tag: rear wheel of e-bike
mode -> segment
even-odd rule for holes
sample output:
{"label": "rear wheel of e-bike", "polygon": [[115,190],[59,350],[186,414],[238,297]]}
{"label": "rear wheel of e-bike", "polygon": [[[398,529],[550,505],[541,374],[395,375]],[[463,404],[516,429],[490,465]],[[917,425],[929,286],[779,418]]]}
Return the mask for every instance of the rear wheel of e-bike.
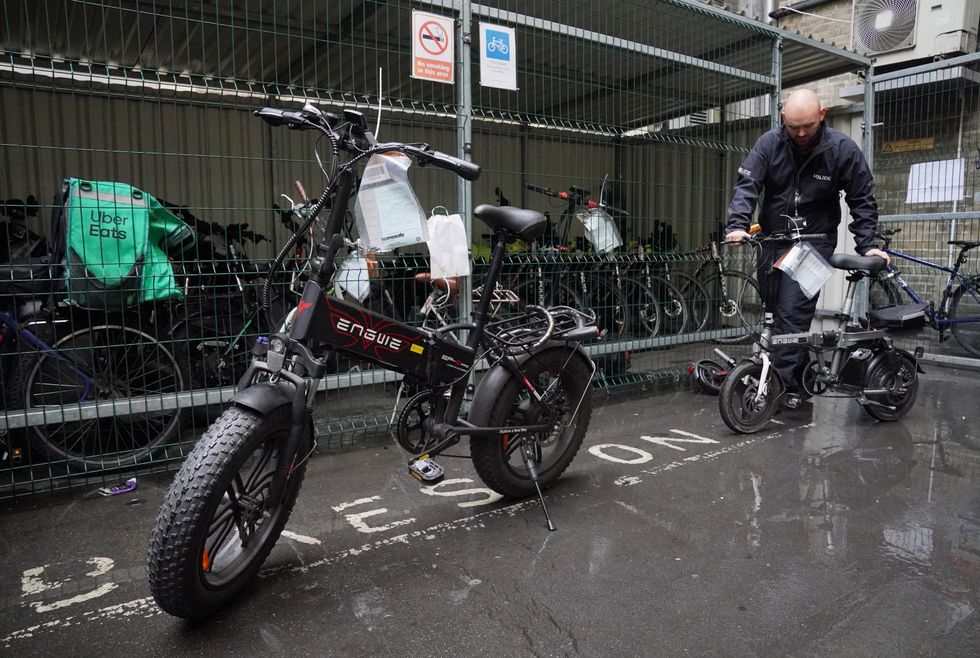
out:
{"label": "rear wheel of e-bike", "polygon": [[871,369],[866,379],[866,390],[887,390],[888,393],[866,395],[871,404],[862,405],[866,413],[879,420],[888,422],[899,420],[910,411],[917,398],[918,381],[916,364],[904,354],[894,353],[891,358],[882,359]]}
{"label": "rear wheel of e-bike", "polygon": [[545,432],[527,436],[505,434],[490,438],[471,437],[471,454],[476,471],[487,486],[501,494],[513,497],[525,497],[537,493],[521,454],[521,440],[529,441],[539,477],[538,483],[542,490],[553,484],[569,465],[580,448],[591,418],[591,393],[592,365],[585,357],[569,348],[552,348],[530,357],[522,366],[525,375],[543,396],[542,404],[535,402],[521,381],[512,377],[485,407],[475,402],[469,420],[481,427],[501,427],[546,422],[551,409],[552,428]]}
{"label": "rear wheel of e-bike", "polygon": [[[294,470],[280,499],[269,500],[269,490],[276,468],[279,446],[283,444],[290,430],[290,409],[286,405],[264,417],[249,409],[229,407],[211,426],[198,442],[178,472],[157,517],[152,533],[149,551],[148,574],[152,595],[161,608],[172,615],[191,619],[205,617],[221,609],[249,583],[267,557],[285,525],[297,497],[305,471],[305,462]],[[306,435],[300,450],[307,450],[313,437]]]}
{"label": "rear wheel of e-bike", "polygon": [[[719,408],[723,421],[732,430],[741,433],[754,433],[764,428],[775,413],[783,392],[782,384],[774,368],[770,367],[766,383],[761,382],[763,364],[752,362],[743,362],[730,371],[724,379],[719,392]],[[762,396],[757,396],[760,386],[763,387]]]}

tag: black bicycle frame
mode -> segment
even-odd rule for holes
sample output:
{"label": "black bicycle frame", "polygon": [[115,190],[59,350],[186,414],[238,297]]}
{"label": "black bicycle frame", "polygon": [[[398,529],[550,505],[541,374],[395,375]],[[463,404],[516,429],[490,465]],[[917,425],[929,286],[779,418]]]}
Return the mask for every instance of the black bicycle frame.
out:
{"label": "black bicycle frame", "polygon": [[[346,169],[339,173],[338,189],[328,222],[326,236],[318,248],[312,275],[305,285],[289,335],[289,342],[294,346],[323,346],[350,354],[393,371],[419,378],[434,389],[450,389],[448,400],[444,408],[435,410],[437,432],[445,436],[447,444],[461,435],[486,436],[508,433],[517,434],[540,432],[550,428],[550,424],[478,428],[458,418],[470,374],[490,316],[491,295],[483,295],[474,313],[474,322],[451,325],[431,331],[410,326],[348,302],[335,298],[328,293],[329,282],[335,271],[334,259],[343,243],[339,232],[355,177],[352,170]],[[503,234],[495,232],[493,254],[485,286],[492,289],[500,275],[505,255],[506,241]],[[504,355],[498,361],[521,381],[531,394],[540,400],[540,395],[528,379],[521,374],[514,356]],[[467,341],[463,344],[443,337],[446,332],[468,330]],[[434,453],[446,446],[434,448]]]}
{"label": "black bicycle frame", "polygon": [[37,350],[53,358],[71,369],[84,383],[83,394],[80,401],[86,400],[95,383],[92,375],[76,362],[39,338],[29,330],[16,321],[13,315],[4,311],[0,311],[0,323],[6,327],[8,331],[1,333],[0,353],[7,351],[4,347],[8,341],[12,343],[15,336],[20,338]]}

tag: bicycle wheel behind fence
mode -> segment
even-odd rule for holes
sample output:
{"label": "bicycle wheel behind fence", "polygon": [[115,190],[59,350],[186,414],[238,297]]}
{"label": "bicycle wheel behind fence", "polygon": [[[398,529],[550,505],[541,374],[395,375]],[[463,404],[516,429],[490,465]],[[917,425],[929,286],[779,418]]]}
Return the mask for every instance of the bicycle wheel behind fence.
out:
{"label": "bicycle wheel behind fence", "polygon": [[980,277],[975,277],[970,280],[970,285],[962,287],[952,301],[950,315],[954,322],[951,328],[952,334],[961,347],[975,357],[980,357]]}
{"label": "bicycle wheel behind fence", "polygon": [[753,278],[743,273],[729,271],[720,276],[716,275],[707,281],[704,286],[710,305],[710,312],[707,329],[712,330],[721,330],[725,333],[715,337],[716,341],[722,343],[737,343],[749,340],[752,334],[760,330],[764,309],[758,285]]}
{"label": "bicycle wheel behind fence", "polygon": [[54,460],[64,460],[68,468],[108,469],[132,465],[149,460],[178,429],[179,411],[165,396],[183,390],[183,380],[173,354],[153,336],[134,328],[117,325],[102,325],[75,331],[56,342],[53,353],[46,353],[21,364],[12,386],[18,386],[14,396],[19,408],[46,410],[44,423],[29,427],[30,439]]}

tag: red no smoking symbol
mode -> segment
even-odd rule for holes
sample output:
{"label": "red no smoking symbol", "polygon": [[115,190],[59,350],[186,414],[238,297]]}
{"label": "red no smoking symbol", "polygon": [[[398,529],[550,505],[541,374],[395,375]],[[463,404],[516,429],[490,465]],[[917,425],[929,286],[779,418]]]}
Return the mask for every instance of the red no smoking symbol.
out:
{"label": "red no smoking symbol", "polygon": [[419,41],[424,51],[432,55],[441,55],[446,51],[449,45],[449,40],[446,32],[440,24],[434,21],[429,21],[421,25],[419,32]]}

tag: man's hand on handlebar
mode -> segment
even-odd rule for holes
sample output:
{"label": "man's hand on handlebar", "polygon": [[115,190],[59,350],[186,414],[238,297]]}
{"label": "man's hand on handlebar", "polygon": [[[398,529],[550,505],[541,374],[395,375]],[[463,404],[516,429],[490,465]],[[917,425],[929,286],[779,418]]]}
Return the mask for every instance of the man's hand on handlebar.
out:
{"label": "man's hand on handlebar", "polygon": [[724,243],[740,246],[749,238],[749,232],[740,229],[736,229],[729,232],[725,235]]}
{"label": "man's hand on handlebar", "polygon": [[885,252],[876,248],[872,248],[865,252],[864,256],[877,256],[884,259],[886,261],[886,265],[890,265],[890,256]]}

